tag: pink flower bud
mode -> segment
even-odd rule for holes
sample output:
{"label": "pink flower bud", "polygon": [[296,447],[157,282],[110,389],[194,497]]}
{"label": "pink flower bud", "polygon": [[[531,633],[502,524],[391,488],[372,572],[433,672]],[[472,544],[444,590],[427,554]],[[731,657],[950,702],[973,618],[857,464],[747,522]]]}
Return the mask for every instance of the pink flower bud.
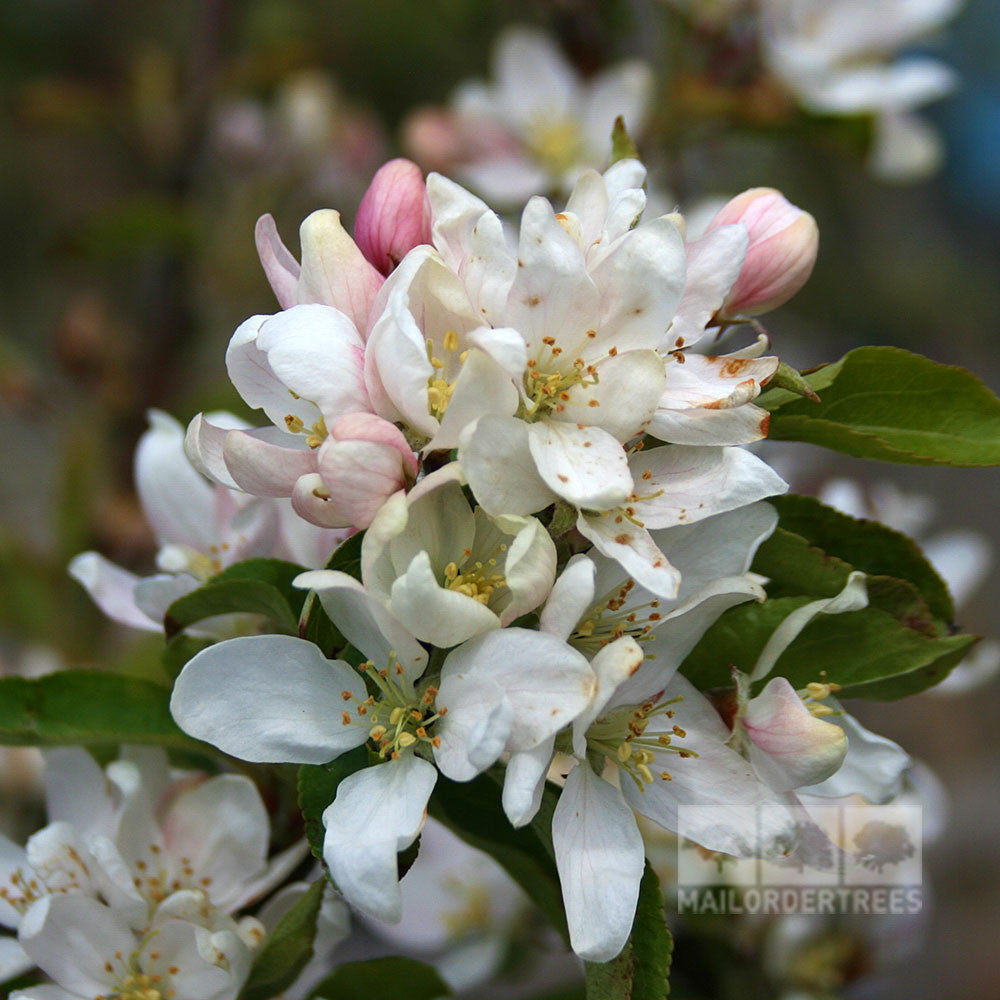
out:
{"label": "pink flower bud", "polygon": [[802,287],[812,272],[818,249],[818,227],[811,215],[788,202],[780,192],[767,188],[755,188],[744,192],[727,203],[709,224],[709,231],[724,225],[741,224],[748,230],[749,246],[743,266],[720,311],[726,317],[763,314],[785,303]]}
{"label": "pink flower bud", "polygon": [[376,173],[360,204],[354,229],[355,241],[367,260],[384,275],[390,274],[405,254],[415,246],[430,242],[430,221],[424,180],[419,167],[410,161],[398,157],[383,165]]}

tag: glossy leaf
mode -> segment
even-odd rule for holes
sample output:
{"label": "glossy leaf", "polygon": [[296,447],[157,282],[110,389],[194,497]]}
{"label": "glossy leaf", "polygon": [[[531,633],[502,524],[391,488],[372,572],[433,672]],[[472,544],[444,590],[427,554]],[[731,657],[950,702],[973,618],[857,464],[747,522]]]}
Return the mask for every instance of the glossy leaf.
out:
{"label": "glossy leaf", "polygon": [[361,1000],[374,996],[404,996],[409,1000],[431,1000],[452,995],[451,991],[434,968],[420,961],[399,956],[394,956],[346,963],[314,987],[309,997],[324,1000]]}

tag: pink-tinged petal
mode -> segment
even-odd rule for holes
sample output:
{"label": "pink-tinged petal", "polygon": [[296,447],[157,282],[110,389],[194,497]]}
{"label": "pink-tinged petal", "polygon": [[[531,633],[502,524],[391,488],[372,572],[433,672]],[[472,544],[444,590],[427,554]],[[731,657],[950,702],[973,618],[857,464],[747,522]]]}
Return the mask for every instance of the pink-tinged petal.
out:
{"label": "pink-tinged petal", "polygon": [[[289,391],[317,406],[329,426],[345,415],[371,408],[364,380],[364,345],[358,330],[346,315],[335,309],[322,305],[300,305],[271,317],[261,326],[256,339],[256,347],[265,354],[270,370],[285,388],[285,396],[289,403],[294,402]],[[285,414],[294,412],[286,404],[283,411],[265,405],[265,410],[277,426],[283,427]]]}
{"label": "pink-tinged petal", "polygon": [[593,602],[595,595],[595,565],[587,555],[581,553],[571,557],[554,584],[540,616],[539,629],[566,641]]}
{"label": "pink-tinged petal", "polygon": [[371,413],[359,412],[340,418],[330,429],[330,437],[339,441],[357,440],[393,448],[398,451],[408,472],[415,478],[419,470],[418,460],[402,432],[391,422]]}
{"label": "pink-tinged petal", "polygon": [[411,682],[419,678],[427,665],[427,652],[387,609],[384,605],[371,596],[358,581],[344,573],[327,570],[319,570],[302,573],[293,581],[296,587],[316,591],[325,610],[345,637],[370,660],[379,666],[386,665],[393,659],[403,668],[405,677]]}
{"label": "pink-tinged petal", "polygon": [[151,620],[136,604],[134,593],[140,578],[112,563],[103,556],[95,552],[87,552],[74,557],[67,570],[88,592],[101,611],[113,620],[128,627],[159,632],[161,628],[160,622]]}
{"label": "pink-tinged petal", "polygon": [[669,349],[690,347],[704,338],[706,327],[721,307],[729,290],[739,275],[746,257],[749,241],[746,228],[738,224],[719,225],[686,246],[687,262],[686,287],[667,337]]}
{"label": "pink-tinged petal", "polygon": [[794,295],[808,280],[816,260],[819,237],[818,228],[812,216],[788,202],[778,191],[766,188],[749,189],[726,204],[710,225],[710,230],[725,225],[740,223],[746,228],[749,236],[749,246],[744,264],[736,281],[726,298],[724,309],[727,316],[758,315],[780,306]]}
{"label": "pink-tinged petal", "polygon": [[435,766],[411,754],[405,754],[399,759],[375,765],[354,773],[340,782],[335,799],[322,815],[325,832],[323,855],[334,882],[351,904],[376,919],[392,922],[399,920],[402,905],[398,879],[397,853],[407,848],[416,838],[426,818],[426,806],[437,777]]}
{"label": "pink-tinged petal", "polygon": [[335,529],[344,529],[352,527],[351,514],[345,511],[338,505],[331,502],[325,479],[317,472],[300,477],[295,483],[290,497],[292,509],[301,518],[318,528]]}
{"label": "pink-tinged petal", "polygon": [[773,789],[786,791],[823,781],[839,769],[847,753],[849,739],[840,727],[813,716],[787,679],[775,676],[748,704],[742,723],[751,742],[750,757],[757,770]]}
{"label": "pink-tinged petal", "polygon": [[553,758],[555,737],[551,737],[532,749],[511,754],[505,769],[502,803],[505,813],[513,826],[519,828],[530,822],[538,812],[544,790],[547,773]]}
{"label": "pink-tinged petal", "polygon": [[[223,458],[233,480],[238,487],[253,496],[268,497],[290,497],[299,478],[317,471],[317,453],[306,446],[303,438],[301,447],[292,447],[276,444],[262,438],[252,431],[229,431],[223,444]],[[296,445],[299,441],[288,435],[288,445]]]}
{"label": "pink-tinged petal", "polygon": [[497,761],[504,750],[509,736],[514,709],[501,687],[487,676],[455,675],[442,681],[437,701],[448,709],[447,724],[440,723],[434,731],[440,742],[434,752],[435,762],[444,775],[454,781],[469,781]]}
{"label": "pink-tinged petal", "polygon": [[706,447],[670,446],[637,453],[631,461],[634,476],[646,498],[633,503],[638,517],[650,530],[688,523],[753,503],[766,497],[787,492],[788,486],[771,468],[751,453],[737,447],[718,448]]}
{"label": "pink-tinged petal", "polygon": [[633,483],[626,455],[622,446],[613,436],[597,427],[588,427],[551,420],[528,425],[528,445],[539,475],[549,489],[577,508],[601,511],[624,504],[632,493]]}
{"label": "pink-tinged petal", "polygon": [[319,468],[326,494],[325,502],[329,512],[327,523],[337,520],[343,525],[363,529],[367,528],[387,499],[403,487],[412,477],[398,448],[362,440],[335,440],[329,439],[318,451]]}
{"label": "pink-tinged petal", "polygon": [[358,247],[367,260],[384,275],[390,274],[406,254],[417,245],[430,243],[431,237],[429,211],[424,180],[420,168],[413,162],[399,158],[387,162],[376,173],[359,206],[354,228],[354,238]]}
{"label": "pink-tinged petal", "polygon": [[677,595],[682,576],[658,548],[647,530],[629,521],[621,514],[612,513],[604,516],[581,512],[577,520],[577,530],[592,542],[601,553],[616,562],[638,583],[657,596],[670,599]]}
{"label": "pink-tinged petal", "polygon": [[475,498],[487,513],[497,516],[508,514],[527,515],[543,509],[558,498],[558,494],[550,490],[540,475],[529,447],[529,425],[512,417],[486,416],[481,418],[460,442],[459,459]]}
{"label": "pink-tinged petal", "polygon": [[346,314],[363,335],[368,332],[370,312],[385,278],[366,259],[354,241],[342,226],[338,212],[327,209],[314,212],[304,220],[300,228],[300,238],[302,250],[302,267],[297,293],[298,303],[317,303],[332,307]]}
{"label": "pink-tinged petal", "polygon": [[598,383],[582,382],[570,388],[558,414],[560,421],[596,426],[623,442],[646,430],[655,414],[664,390],[664,361],[658,353],[652,350],[634,350],[607,358],[595,365]]}
{"label": "pink-tinged petal", "polygon": [[225,440],[231,429],[217,425],[209,420],[205,414],[199,414],[189,423],[184,442],[184,450],[193,467],[211,481],[231,489],[239,488],[227,469],[223,454]]}
{"label": "pink-tinged petal", "polygon": [[258,220],[255,227],[255,243],[262,267],[281,308],[286,310],[297,303],[297,292],[300,275],[300,266],[294,257],[285,246],[278,233],[274,219],[270,214],[264,214]]}
{"label": "pink-tinged petal", "polygon": [[357,704],[368,696],[360,675],[344,662],[327,660],[315,644],[291,636],[269,635],[236,638],[211,646],[195,656],[185,666],[174,685],[170,711],[183,730],[241,759],[271,763],[324,763],[367,740],[367,732],[364,726],[342,723],[342,715],[351,703],[340,696],[347,690]]}
{"label": "pink-tinged petal", "polygon": [[621,792],[592,771],[588,763],[582,761],[569,775],[553,815],[552,837],[573,950],[587,961],[607,962],[616,957],[625,945],[631,930],[644,866],[644,846],[635,819]]}

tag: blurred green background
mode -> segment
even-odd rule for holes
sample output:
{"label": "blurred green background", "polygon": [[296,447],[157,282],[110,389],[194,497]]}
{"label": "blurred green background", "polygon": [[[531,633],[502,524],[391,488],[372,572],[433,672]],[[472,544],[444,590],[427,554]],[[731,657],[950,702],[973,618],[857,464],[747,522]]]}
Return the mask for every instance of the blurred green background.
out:
{"label": "blurred green background", "polygon": [[[242,407],[224,375],[224,345],[242,318],[276,308],[253,251],[253,221],[271,211],[293,249],[297,222],[315,207],[337,207],[350,220],[374,168],[399,151],[399,126],[414,107],[443,103],[460,79],[487,75],[491,40],[509,22],[535,23],[550,30],[584,74],[627,56],[646,57],[664,78],[648,153],[665,156],[672,193],[684,203],[757,185],[777,186],[818,219],[823,243],[814,277],[798,298],[767,320],[779,354],[800,367],[826,362],[859,344],[895,344],[971,369],[1000,389],[1000,3],[974,0],[932,45],[963,77],[959,92],[930,110],[948,144],[948,163],[933,183],[892,188],[870,178],[859,155],[864,123],[827,126],[799,118],[777,124],[728,115],[716,121],[677,100],[676,80],[698,72],[697,62],[673,34],[677,22],[657,0],[422,0],[141,0],[35,0],[0,3],[0,255],[0,439],[3,443],[0,544],[0,656],[9,671],[32,649],[45,646],[69,663],[125,662],[127,669],[149,670],[153,646],[108,626],[64,569],[73,554],[93,547],[133,569],[149,569],[154,547],[131,488],[131,455],[150,407],[164,408],[185,422],[201,409]],[[971,695],[868,707],[865,719],[936,769],[952,799],[951,832],[930,858],[934,905],[929,945],[904,965],[853,988],[855,996],[1000,996],[994,946],[1000,885],[998,768],[1000,699],[995,684]],[[971,526],[999,539],[1000,480],[995,472],[890,468],[813,453],[813,478],[837,473],[892,480],[939,501],[939,526]],[[997,630],[1000,587],[994,578],[965,610],[964,627],[988,634]]]}

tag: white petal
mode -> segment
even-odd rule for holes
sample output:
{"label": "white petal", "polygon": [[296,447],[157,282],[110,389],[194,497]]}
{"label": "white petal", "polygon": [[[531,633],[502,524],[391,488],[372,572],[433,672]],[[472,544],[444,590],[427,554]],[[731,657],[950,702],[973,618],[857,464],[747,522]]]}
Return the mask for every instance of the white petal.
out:
{"label": "white petal", "polygon": [[194,1000],[234,1000],[249,973],[252,960],[249,950],[233,931],[213,932],[182,919],[166,919],[155,925],[155,933],[147,938],[140,956],[141,969],[151,975],[157,975],[167,988],[176,991],[177,996]]}
{"label": "white petal", "polygon": [[617,563],[638,583],[657,596],[669,599],[676,597],[680,585],[681,575],[660,550],[646,529],[628,521],[623,514],[611,514],[604,516],[581,512],[577,520],[577,530],[592,542],[600,552]]}
{"label": "white petal", "polygon": [[609,434],[596,427],[584,427],[551,420],[528,425],[528,445],[539,475],[550,489],[575,507],[596,510],[604,510],[624,504],[632,492],[633,482],[624,450],[619,442]]}
{"label": "white petal", "polygon": [[346,574],[335,571],[317,570],[302,574],[295,579],[294,586],[316,591],[325,610],[346,638],[370,660],[380,666],[389,663],[391,654],[404,670],[404,674],[411,682],[420,677],[427,665],[427,653],[398,620],[357,581]]}
{"label": "white petal", "polygon": [[502,802],[505,813],[513,826],[517,828],[528,824],[538,812],[544,790],[547,772],[552,761],[555,737],[551,737],[532,749],[511,754],[505,769]]}
{"label": "white petal", "polygon": [[137,576],[117,566],[96,552],[85,552],[73,558],[67,570],[84,587],[101,610],[111,619],[129,627],[158,632],[162,629],[160,623],[152,620],[137,607],[133,593],[139,580]]}
{"label": "white petal", "polygon": [[537,608],[546,598],[552,588],[557,564],[557,555],[554,542],[546,529],[535,518],[529,518],[509,544],[503,570],[507,586],[511,593],[511,602],[504,608],[501,618],[502,625],[508,625],[522,615]]}
{"label": "white petal", "polygon": [[[595,678],[583,655],[549,634],[511,627],[484,634],[450,652],[442,670],[441,693],[436,701],[439,706],[449,707],[444,697],[448,678],[484,676],[501,688],[514,709],[507,749],[518,751],[532,748],[564,727],[589,704],[594,690]],[[450,714],[440,725],[450,724]],[[476,711],[476,705],[470,705],[467,711]]]}
{"label": "white petal", "polygon": [[590,146],[599,156],[604,157],[610,152],[611,133],[616,117],[622,116],[630,135],[639,135],[645,123],[647,109],[654,81],[650,66],[638,60],[631,60],[606,69],[593,78],[589,84],[583,120]]}
{"label": "white petal", "polygon": [[[11,979],[24,973],[34,967],[35,963],[23,950],[15,938],[9,937],[0,937],[0,983],[6,982]],[[32,987],[30,997],[34,1000],[63,1000],[67,998],[74,1000],[76,998],[57,987]],[[29,996],[22,993],[21,996]]]}
{"label": "white petal", "polygon": [[557,579],[541,613],[539,626],[540,630],[554,635],[563,640],[567,640],[584,614],[593,602],[595,593],[595,567],[593,561],[583,554],[577,554],[570,559]]}
{"label": "white petal", "polygon": [[61,821],[68,823],[85,835],[92,832],[104,832],[110,828],[113,805],[109,783],[100,767],[88,751],[78,747],[58,747],[44,751],[46,765],[44,777],[46,812],[50,822]]}
{"label": "white petal", "polygon": [[582,759],[586,757],[586,734],[589,727],[601,714],[618,690],[638,671],[644,660],[644,651],[632,637],[625,635],[604,646],[591,661],[591,667],[598,682],[590,706],[573,721],[573,752]]}
{"label": "white petal", "polygon": [[497,82],[497,100],[506,116],[512,121],[527,126],[538,115],[557,119],[563,116],[571,106],[579,83],[574,70],[550,37],[537,29],[521,26],[515,26],[504,31],[495,43],[493,62],[494,77]]}
{"label": "white petal", "polygon": [[262,438],[252,431],[229,431],[223,443],[223,460],[233,481],[238,487],[255,496],[276,497],[289,497],[299,477],[317,472],[317,453],[305,445],[304,439],[296,439],[289,435],[287,445],[275,443]]}
{"label": "white petal", "polygon": [[134,467],[136,487],[144,512],[161,544],[170,543],[189,546],[200,551],[213,541],[215,522],[215,489],[194,469],[184,451],[185,430],[173,417],[153,409],[149,413],[150,427],[141,438],[135,454]]}
{"label": "white petal", "polygon": [[341,716],[347,705],[340,692],[349,690],[356,701],[363,701],[368,695],[360,675],[344,662],[327,660],[313,643],[290,636],[272,635],[235,638],[210,647],[189,660],[177,679],[171,699],[171,713],[186,732],[240,758],[257,762],[325,763],[346,750],[362,744],[368,736],[364,726],[341,724]]}
{"label": "white petal", "polygon": [[485,511],[493,515],[511,514],[526,515],[540,510],[557,500],[557,494],[548,488],[537,470],[529,445],[529,425],[512,417],[487,416],[480,419],[460,444],[459,459],[475,498]]}
{"label": "white petal", "polygon": [[582,762],[570,774],[559,798],[553,818],[553,841],[573,950],[588,961],[606,962],[616,957],[624,946],[632,927],[644,865],[644,847],[635,820],[620,791],[593,773],[588,764]]}
{"label": "white petal", "polygon": [[435,748],[435,761],[443,774],[455,781],[468,781],[497,761],[504,749],[509,736],[513,715],[513,707],[500,686],[487,676],[480,674],[452,674],[442,679],[436,702],[448,710],[447,716],[436,725],[435,734],[440,738],[440,745]]}
{"label": "white petal", "polygon": [[786,491],[788,486],[770,467],[751,453],[740,448],[706,448],[672,446],[639,453],[630,461],[636,481],[650,498],[636,502],[637,515],[650,530],[669,527],[683,523],[691,523],[714,514],[722,513]]}
{"label": "white petal", "polygon": [[115,961],[116,952],[128,957],[135,950],[136,940],[132,933],[118,921],[112,910],[93,899],[80,894],[67,894],[45,897],[29,908],[21,924],[19,935],[21,945],[42,971],[63,986],[85,996],[106,995],[113,991],[114,974],[106,971],[104,962]]}
{"label": "white petal", "polygon": [[223,455],[225,440],[231,429],[214,423],[204,414],[197,414],[188,426],[184,442],[184,450],[193,467],[204,476],[210,480],[232,489],[239,489],[227,468]]}
{"label": "white petal", "polygon": [[462,593],[443,587],[433,572],[428,554],[425,550],[415,556],[406,571],[395,580],[391,588],[390,609],[395,616],[416,638],[441,648],[449,648],[486,631],[500,627],[500,618],[485,605]]}
{"label": "white petal", "polygon": [[349,776],[340,783],[334,802],[322,813],[325,832],[323,855],[335,883],[350,903],[373,917],[390,922],[396,921],[402,916],[396,855],[414,841],[425,819],[426,805],[438,775],[433,765],[411,754],[405,754],[399,759],[368,767]]}

